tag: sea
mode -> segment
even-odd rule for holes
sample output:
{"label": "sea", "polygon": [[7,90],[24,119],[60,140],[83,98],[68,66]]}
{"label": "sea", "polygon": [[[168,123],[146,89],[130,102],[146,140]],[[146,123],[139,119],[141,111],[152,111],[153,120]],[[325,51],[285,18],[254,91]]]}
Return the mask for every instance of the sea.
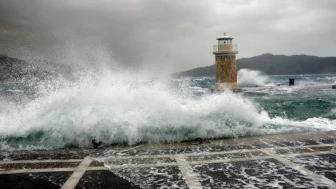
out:
{"label": "sea", "polygon": [[[211,89],[215,82],[215,77],[193,77],[175,78],[168,75],[158,76],[149,76],[144,73],[125,71],[104,71],[103,73],[85,72],[72,77],[57,77],[50,79],[0,83],[0,150],[54,149],[68,147],[90,147],[92,138],[108,144],[134,145],[142,143],[168,143],[192,140],[199,138],[207,139],[247,137],[285,133],[297,133],[336,130],[336,90],[330,87],[336,83],[336,74],[314,75],[267,75],[257,70],[242,69],[238,71],[238,83],[242,90],[239,94],[228,90],[218,93],[212,93]],[[289,77],[295,80],[294,86],[288,86]]]}

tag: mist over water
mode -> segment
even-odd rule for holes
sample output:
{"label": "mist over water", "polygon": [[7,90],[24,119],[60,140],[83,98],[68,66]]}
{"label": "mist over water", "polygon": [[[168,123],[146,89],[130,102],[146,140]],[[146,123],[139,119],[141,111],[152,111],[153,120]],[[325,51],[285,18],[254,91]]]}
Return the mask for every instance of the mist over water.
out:
{"label": "mist over water", "polygon": [[[239,93],[234,93],[227,91],[223,93],[211,94],[208,88],[212,86],[215,78],[192,78],[176,79],[168,77],[152,78],[149,74],[129,71],[114,70],[98,73],[88,72],[82,72],[71,80],[59,78],[34,84],[8,85],[1,85],[0,110],[0,141],[3,149],[57,148],[72,145],[80,147],[90,146],[93,137],[107,144],[127,144],[132,145],[144,142],[176,142],[198,138],[213,138],[261,135],[279,133],[312,131],[336,129],[334,96],[332,96],[333,90],[319,92],[325,94],[324,102],[317,102],[317,106],[322,104],[325,109],[317,111],[309,110],[305,115],[300,115],[290,108],[297,107],[310,109],[309,105],[314,102],[301,98],[297,99],[298,103],[294,100],[286,104],[286,100],[283,96],[300,93],[308,96],[314,92],[288,89],[289,91],[270,89],[255,92]],[[239,83],[250,80],[250,84],[266,85],[276,81],[272,80],[256,71],[243,70],[239,72]],[[255,81],[247,78],[254,77]]]}
{"label": "mist over water", "polygon": [[246,87],[265,86],[270,86],[275,84],[272,84],[269,77],[262,72],[258,70],[242,69],[240,69],[237,73],[238,82],[240,87]]}

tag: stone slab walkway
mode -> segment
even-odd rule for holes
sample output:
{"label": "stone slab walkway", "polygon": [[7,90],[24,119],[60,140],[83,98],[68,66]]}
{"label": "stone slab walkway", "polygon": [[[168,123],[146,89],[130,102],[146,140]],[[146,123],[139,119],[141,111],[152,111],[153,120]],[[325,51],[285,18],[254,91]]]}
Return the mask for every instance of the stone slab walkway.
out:
{"label": "stone slab walkway", "polygon": [[327,132],[264,136],[247,138],[212,140],[204,141],[201,145],[193,141],[173,144],[150,144],[134,146],[111,146],[101,149],[66,149],[31,151],[1,152],[0,159],[0,182],[3,188],[132,188],[240,188],[336,188],[336,131]]}

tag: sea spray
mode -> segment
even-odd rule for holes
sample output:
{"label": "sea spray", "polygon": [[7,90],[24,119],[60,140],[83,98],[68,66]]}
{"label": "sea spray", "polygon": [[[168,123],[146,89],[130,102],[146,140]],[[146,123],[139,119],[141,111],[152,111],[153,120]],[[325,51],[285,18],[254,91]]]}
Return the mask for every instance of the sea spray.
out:
{"label": "sea spray", "polygon": [[264,86],[269,85],[267,86],[273,85],[270,80],[269,77],[262,72],[258,70],[242,69],[240,69],[237,74],[238,79],[238,83],[240,87],[247,87]]}
{"label": "sea spray", "polygon": [[1,113],[1,136],[2,140],[12,141],[16,143],[56,147],[61,147],[68,144],[83,146],[89,145],[92,138],[97,138],[107,143],[126,143],[131,145],[141,142],[171,142],[191,139],[199,137],[212,138],[235,135],[244,135],[244,133],[235,133],[234,128],[239,126],[256,127],[261,126],[260,113],[252,103],[239,95],[230,92],[208,95],[201,98],[195,98],[186,93],[180,93],[166,81],[148,78],[131,73],[107,72],[99,78],[88,76],[79,80],[75,83],[63,81],[62,87],[40,87],[41,96],[20,108],[15,106],[7,107],[7,111]]}
{"label": "sea spray", "polygon": [[[145,74],[122,71],[107,71],[98,74],[83,73],[74,80],[68,80],[58,79],[39,84],[35,89],[37,95],[29,102],[24,104],[6,103],[1,103],[0,120],[0,141],[5,149],[12,148],[57,148],[72,145],[80,147],[90,146],[91,140],[95,138],[109,144],[127,144],[131,145],[144,142],[176,142],[198,138],[213,138],[246,136],[315,130],[322,129],[333,129],[334,120],[314,118],[303,121],[291,120],[277,116],[272,117],[256,102],[244,97],[243,93],[234,93],[227,91],[218,94],[204,93],[200,95],[194,93],[193,87],[185,81],[180,85],[174,85],[174,79],[166,78],[152,78]],[[313,125],[318,125],[317,129]]]}

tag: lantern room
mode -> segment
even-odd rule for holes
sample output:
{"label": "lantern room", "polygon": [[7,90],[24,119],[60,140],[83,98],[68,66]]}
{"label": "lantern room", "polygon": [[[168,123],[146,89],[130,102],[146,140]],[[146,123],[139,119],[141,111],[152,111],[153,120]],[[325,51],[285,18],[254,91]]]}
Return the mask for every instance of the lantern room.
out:
{"label": "lantern room", "polygon": [[224,35],[218,38],[217,37],[218,43],[218,45],[227,44],[232,44],[233,37],[227,36],[225,32]]}
{"label": "lantern room", "polygon": [[225,33],[224,32],[223,36],[217,38],[218,42],[218,44],[216,45],[214,45],[213,52],[213,54],[224,53],[236,54],[238,53],[237,49],[237,45],[235,44],[233,44],[233,37],[225,35],[227,34]]}

